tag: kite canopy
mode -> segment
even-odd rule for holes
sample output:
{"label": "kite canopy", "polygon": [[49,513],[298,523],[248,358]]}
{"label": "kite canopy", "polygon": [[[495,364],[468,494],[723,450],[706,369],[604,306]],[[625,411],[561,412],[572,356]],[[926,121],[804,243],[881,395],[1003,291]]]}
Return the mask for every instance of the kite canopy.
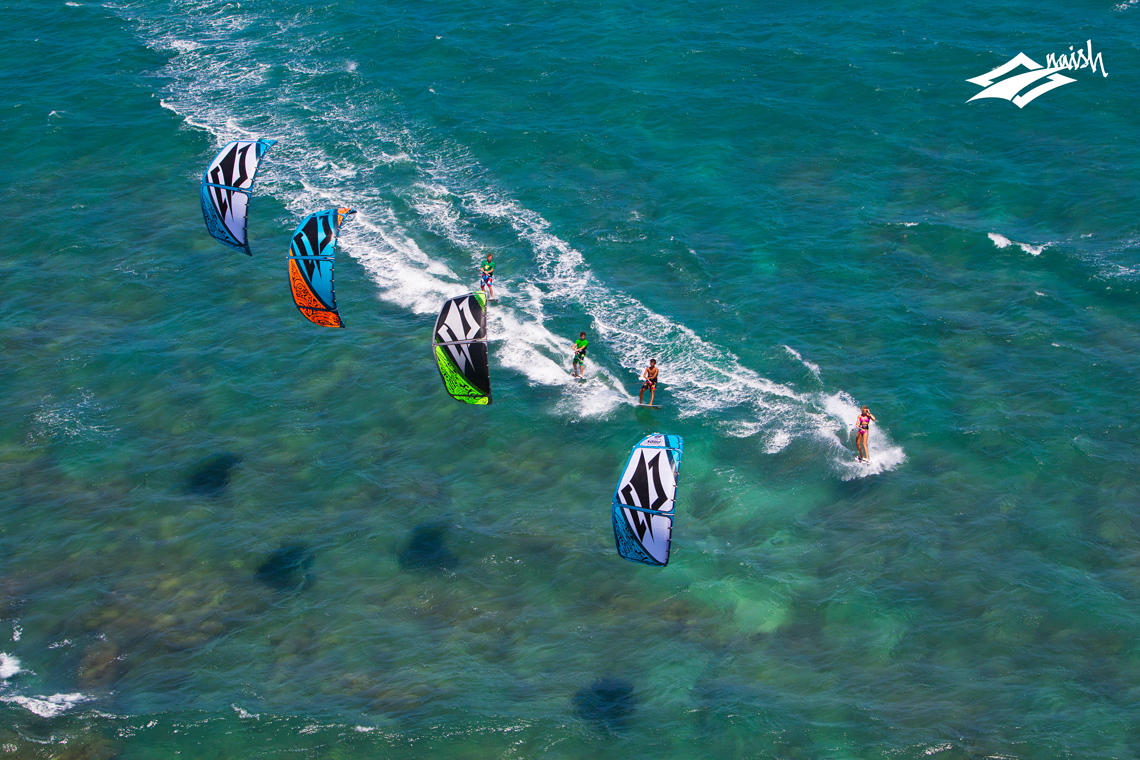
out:
{"label": "kite canopy", "polygon": [[319,325],[334,327],[344,327],[336,307],[333,276],[335,250],[340,228],[348,216],[355,213],[354,209],[345,207],[314,213],[305,218],[293,233],[288,260],[289,281],[293,298],[297,307],[306,318]]}
{"label": "kite canopy", "polygon": [[486,296],[481,293],[471,293],[445,302],[435,325],[433,336],[433,351],[446,391],[457,400],[468,404],[491,404],[486,319]]}
{"label": "kite canopy", "polygon": [[251,193],[262,157],[276,141],[261,139],[254,141],[233,141],[224,146],[207,168],[203,176],[200,194],[201,206],[207,229],[213,237],[234,250],[251,255],[247,237],[247,216]]}
{"label": "kite canopy", "polygon": [[628,560],[655,566],[664,566],[668,564],[678,476],[683,446],[682,437],[655,433],[645,438],[634,447],[615,491],[612,510],[612,519],[618,554]]}

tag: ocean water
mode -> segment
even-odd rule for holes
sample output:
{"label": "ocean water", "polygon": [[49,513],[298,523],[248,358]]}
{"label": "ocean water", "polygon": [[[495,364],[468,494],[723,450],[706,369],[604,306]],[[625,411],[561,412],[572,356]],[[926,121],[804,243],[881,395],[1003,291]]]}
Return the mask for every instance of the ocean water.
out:
{"label": "ocean water", "polygon": [[[1140,496],[1134,387],[1140,363],[1140,86],[1140,9],[1134,2],[966,4],[533,3],[165,0],[17,1],[0,9],[9,44],[0,49],[3,206],[15,239],[0,257],[4,402],[0,423],[0,758],[1130,758],[1140,755]],[[612,489],[633,443],[654,430],[686,440],[671,563],[661,570],[617,558],[608,514]],[[444,394],[428,345],[440,302],[472,288],[485,253],[495,253],[498,303],[491,310],[492,407],[460,406]],[[342,204],[359,210],[343,232],[335,282],[345,331],[315,327],[293,308],[284,273],[288,236],[303,214]],[[208,238],[198,208],[199,175],[222,143],[251,135],[279,140],[264,161],[250,216],[251,259]],[[1023,52],[1038,64],[1089,41],[1108,72],[1063,71],[1074,80],[1018,108],[968,82]],[[662,365],[658,411],[636,408],[637,375],[651,357]],[[862,403],[875,413],[869,465],[856,463],[850,428]],[[570,341],[585,329],[591,340],[587,383],[569,380]]]}

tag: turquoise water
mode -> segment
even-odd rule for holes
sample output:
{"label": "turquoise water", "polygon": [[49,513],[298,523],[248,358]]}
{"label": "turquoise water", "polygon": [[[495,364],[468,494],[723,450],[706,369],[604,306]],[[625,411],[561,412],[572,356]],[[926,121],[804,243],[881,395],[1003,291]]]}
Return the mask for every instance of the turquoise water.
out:
{"label": "turquoise water", "polygon": [[[18,2],[0,10],[11,43],[1,50],[4,202],[14,239],[1,258],[5,401],[0,430],[0,757],[626,758],[971,758],[1134,757],[1140,754],[1140,488],[1136,484],[1140,155],[1138,9],[1131,4],[797,5],[404,2],[327,4],[141,0],[103,4]],[[632,444],[655,429],[685,437],[672,561],[662,570],[616,558],[609,516],[610,493]],[[440,302],[470,289],[487,251],[498,263],[490,345],[495,404],[468,408],[445,396],[427,346]],[[197,202],[200,172],[224,141],[254,135],[280,140],[265,160],[250,219],[253,259],[231,253],[206,236]],[[283,267],[289,233],[304,214],[339,204],[359,209],[343,233],[336,280],[344,331],[307,324],[290,302]],[[1040,63],[1090,39],[1109,73],[1067,72],[1074,80],[1019,109],[967,82],[1023,52]],[[637,375],[652,356],[661,362],[660,412],[636,409]],[[870,465],[856,464],[850,430],[859,404],[874,411]],[[583,328],[592,339],[587,383],[569,381],[570,340]]]}

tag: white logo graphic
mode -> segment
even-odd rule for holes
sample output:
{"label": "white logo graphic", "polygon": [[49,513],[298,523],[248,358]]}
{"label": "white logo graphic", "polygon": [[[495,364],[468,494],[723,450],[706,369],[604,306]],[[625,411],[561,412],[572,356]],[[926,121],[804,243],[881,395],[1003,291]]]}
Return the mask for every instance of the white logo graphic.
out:
{"label": "white logo graphic", "polygon": [[[1056,72],[1063,70],[1075,70],[1089,68],[1094,72],[1099,68],[1103,76],[1107,77],[1101,52],[1093,56],[1091,40],[1087,40],[1087,49],[1074,50],[1073,46],[1069,47],[1070,52],[1059,55],[1047,54],[1045,67],[1021,53],[1001,66],[981,76],[965,80],[986,88],[966,102],[987,98],[998,98],[1008,100],[1020,108],[1046,92],[1077,80]],[[1002,79],[1000,78],[1023,66],[1027,71]],[[1032,85],[1042,79],[1047,80],[1033,88]]]}

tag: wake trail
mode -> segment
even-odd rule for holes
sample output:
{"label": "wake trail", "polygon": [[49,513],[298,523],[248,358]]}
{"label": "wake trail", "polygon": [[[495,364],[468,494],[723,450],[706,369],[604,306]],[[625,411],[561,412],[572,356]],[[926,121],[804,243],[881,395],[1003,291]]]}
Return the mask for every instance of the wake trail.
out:
{"label": "wake trail", "polygon": [[[575,303],[585,310],[608,348],[625,369],[637,373],[652,356],[662,368],[662,381],[675,397],[680,416],[707,416],[740,407],[751,412],[746,419],[727,421],[720,426],[729,435],[745,438],[762,433],[766,453],[778,453],[796,437],[815,437],[833,448],[836,468],[845,480],[895,469],[906,456],[882,429],[877,429],[871,463],[858,463],[843,441],[850,436],[859,408],[848,393],[800,392],[785,384],[777,383],[742,365],[733,353],[701,338],[695,331],[652,310],[633,297],[610,288],[596,278],[581,253],[549,231],[551,225],[538,214],[491,190],[478,166],[468,166],[480,179],[477,186],[456,191],[456,202],[471,215],[508,223],[534,250],[540,273],[529,287],[529,311],[537,322],[542,320],[544,302]],[[438,161],[433,168],[433,191],[437,195],[464,173],[454,172]],[[452,241],[461,246],[468,237],[458,214],[449,214],[450,228],[456,230]],[[784,349],[822,382],[820,368],[786,345]]]}
{"label": "wake trail", "polygon": [[[444,300],[470,291],[477,262],[495,248],[478,243],[480,224],[508,225],[519,242],[533,251],[536,271],[521,287],[495,286],[501,301],[489,316],[490,337],[497,360],[535,384],[564,388],[557,412],[570,416],[602,416],[636,401],[627,388],[651,355],[662,365],[662,383],[672,395],[681,417],[708,417],[728,435],[743,438],[759,436],[765,451],[776,454],[795,438],[810,437],[834,447],[833,461],[841,477],[861,477],[839,436],[858,409],[846,393],[805,392],[768,379],[742,364],[734,354],[598,279],[579,252],[554,234],[545,219],[498,190],[486,171],[460,146],[427,147],[407,125],[378,122],[357,104],[377,102],[379,95],[342,85],[326,94],[312,82],[323,76],[352,77],[353,65],[314,59],[315,46],[297,19],[281,19],[258,35],[241,34],[248,27],[259,28],[265,20],[241,6],[197,0],[173,3],[173,11],[149,17],[144,7],[124,3],[117,10],[140,25],[146,45],[173,55],[161,72],[169,82],[160,104],[178,114],[186,124],[209,131],[219,143],[256,134],[279,138],[263,165],[257,192],[271,194],[298,218],[319,208],[351,204],[359,213],[341,233],[342,249],[360,263],[375,283],[380,298],[417,314],[434,314]],[[589,316],[607,351],[621,366],[616,371],[590,358],[584,383],[569,377],[571,342],[546,328],[548,305],[580,307]],[[413,224],[443,237],[469,260],[455,264],[472,273],[464,276],[422,250],[381,188],[402,201],[414,214]],[[880,428],[875,466],[893,470],[906,456]],[[264,56],[290,54],[290,76],[267,89]],[[393,182],[391,167],[413,175],[415,180]],[[262,254],[273,241],[254,241],[255,252]],[[820,377],[819,369],[796,354],[796,358]]]}
{"label": "wake trail", "polygon": [[[362,121],[355,107],[362,98],[325,96],[317,103],[305,86],[309,78],[346,72],[301,55],[313,48],[289,19],[266,42],[230,39],[232,32],[254,26],[259,20],[255,14],[227,7],[224,14],[209,12],[219,5],[188,1],[177,6],[189,13],[150,20],[139,6],[123,5],[119,10],[141,24],[149,47],[175,54],[161,72],[173,81],[160,105],[178,114],[186,124],[211,133],[219,146],[232,139],[264,135],[282,136],[263,162],[256,193],[272,195],[299,218],[320,207],[352,206],[358,212],[341,233],[341,250],[358,261],[369,274],[383,299],[418,314],[435,314],[444,300],[473,290],[469,282],[443,262],[430,258],[420,247],[378,190],[377,170],[399,163],[416,167],[443,159],[423,156],[424,150],[408,130]],[[500,363],[523,374],[531,383],[563,387],[566,398],[559,405],[559,412],[598,417],[635,400],[609,370],[589,361],[583,382],[569,377],[572,341],[553,335],[536,317],[526,290],[513,295],[508,288],[496,286],[496,294],[507,298],[489,313],[489,338]],[[429,189],[414,199],[413,207],[428,230],[445,229],[458,249],[478,258],[482,250],[473,240],[462,238],[446,200],[434,201]],[[289,67],[299,73],[300,85],[279,83],[271,100],[264,93],[267,64],[258,62],[258,44],[278,45],[277,53],[294,48],[301,52]],[[320,145],[331,144],[343,155],[331,156]],[[332,130],[333,140],[319,134],[320,129]],[[255,254],[265,248],[254,241]],[[241,125],[256,124],[256,131]]]}

